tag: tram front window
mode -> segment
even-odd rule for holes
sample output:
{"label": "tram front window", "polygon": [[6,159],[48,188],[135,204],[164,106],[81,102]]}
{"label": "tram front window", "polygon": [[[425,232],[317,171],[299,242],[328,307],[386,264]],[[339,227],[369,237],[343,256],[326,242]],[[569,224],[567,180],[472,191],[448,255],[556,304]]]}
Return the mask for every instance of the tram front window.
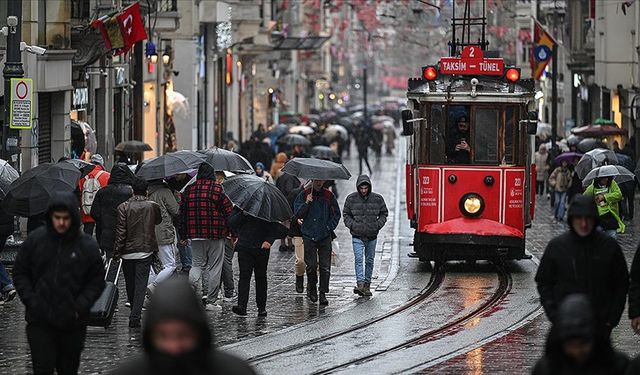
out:
{"label": "tram front window", "polygon": [[498,128],[500,110],[492,108],[477,108],[475,112],[474,143],[474,162],[477,164],[497,164],[499,161],[499,135]]}
{"label": "tram front window", "polygon": [[455,125],[450,131],[448,138],[447,149],[447,159],[449,164],[469,164],[471,161],[471,150],[470,123],[467,115],[460,115],[455,121]]}

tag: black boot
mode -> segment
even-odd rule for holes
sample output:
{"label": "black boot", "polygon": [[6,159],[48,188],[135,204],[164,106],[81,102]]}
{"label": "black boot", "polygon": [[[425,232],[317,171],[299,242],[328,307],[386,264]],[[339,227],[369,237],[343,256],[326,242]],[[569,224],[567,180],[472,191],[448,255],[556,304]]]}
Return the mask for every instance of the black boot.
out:
{"label": "black boot", "polygon": [[247,316],[246,308],[244,308],[240,306],[233,306],[231,311],[240,316]]}
{"label": "black boot", "polygon": [[296,292],[299,293],[303,293],[304,291],[304,276],[296,276]]}
{"label": "black boot", "polygon": [[328,301],[326,297],[325,292],[320,292],[319,297],[320,305],[326,306],[328,305]]}
{"label": "black boot", "polygon": [[311,302],[317,302],[318,300],[317,290],[315,285],[313,286],[308,285],[307,288],[307,295]]}

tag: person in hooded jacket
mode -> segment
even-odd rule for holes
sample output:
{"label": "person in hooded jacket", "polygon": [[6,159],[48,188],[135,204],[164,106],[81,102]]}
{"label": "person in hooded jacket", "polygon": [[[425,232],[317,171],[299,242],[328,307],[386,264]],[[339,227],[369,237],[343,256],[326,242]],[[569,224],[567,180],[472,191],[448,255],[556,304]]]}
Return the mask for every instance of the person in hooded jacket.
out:
{"label": "person in hooded jacket", "polygon": [[26,307],[27,337],[31,351],[34,374],[52,374],[56,368],[58,374],[76,374],[80,363],[80,355],[83,348],[86,334],[86,318],[91,307],[101,294],[105,286],[103,265],[98,246],[95,240],[81,231],[81,220],[77,198],[71,193],[63,193],[53,196],[47,212],[47,225],[32,232],[23,243],[14,263],[13,272],[14,284],[20,298]]}
{"label": "person in hooded jacket", "polygon": [[277,238],[284,236],[287,231],[283,225],[266,221],[252,216],[236,207],[228,219],[228,225],[238,238],[235,249],[238,254],[238,262],[240,271],[238,285],[238,304],[232,308],[233,312],[241,316],[247,316],[247,307],[252,273],[255,274],[256,303],[258,308],[258,316],[262,317],[267,316],[266,306],[267,294],[267,269],[271,246]]}
{"label": "person in hooded jacket", "polygon": [[191,286],[183,280],[175,278],[159,284],[147,310],[142,336],[143,352],[140,356],[120,366],[112,375],[208,375],[212,374],[235,375],[255,375],[254,370],[242,360],[216,349],[212,343],[212,336],[203,307]]}
{"label": "person in hooded jacket", "polygon": [[112,167],[108,185],[102,188],[96,193],[91,209],[91,217],[96,221],[96,238],[102,251],[106,253],[107,258],[112,258],[114,251],[114,246],[116,235],[117,211],[117,207],[133,196],[133,191],[131,186],[134,176],[130,169],[124,164],[117,164]]}
{"label": "person in hooded jacket", "polygon": [[610,339],[599,334],[598,328],[592,307],[587,296],[583,294],[574,294],[566,297],[559,306],[557,317],[550,331],[547,341],[544,355],[536,364],[532,372],[533,375],[582,375],[597,374],[624,375],[629,361],[627,356],[614,350],[611,345]]}
{"label": "person in hooded jacket", "polygon": [[[388,212],[384,199],[381,195],[373,192],[370,178],[366,175],[362,175],[357,178],[356,187],[357,191],[347,196],[343,209],[343,218],[345,225],[351,232],[355,263],[355,271],[357,284],[353,292],[362,296],[371,296],[370,286],[373,270],[378,233],[386,223]],[[363,273],[363,260],[365,264]]]}
{"label": "person in hooded jacket", "polygon": [[578,193],[574,198],[569,208],[568,216],[569,230],[551,240],[547,246],[541,259],[535,278],[542,305],[549,320],[554,323],[557,317],[558,307],[563,299],[570,294],[583,293],[589,297],[595,309],[595,318],[599,329],[608,336],[613,328],[618,325],[625,306],[627,292],[629,284],[627,265],[622,251],[616,240],[601,231],[597,230],[598,211],[592,198]]}

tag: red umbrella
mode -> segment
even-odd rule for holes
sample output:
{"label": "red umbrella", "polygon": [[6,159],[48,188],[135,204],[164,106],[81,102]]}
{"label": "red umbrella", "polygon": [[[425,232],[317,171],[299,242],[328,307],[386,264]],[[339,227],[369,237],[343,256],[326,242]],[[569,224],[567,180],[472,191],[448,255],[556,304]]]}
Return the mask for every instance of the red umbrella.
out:
{"label": "red umbrella", "polygon": [[607,136],[617,135],[621,135],[625,136],[628,134],[627,130],[618,127],[614,125],[589,125],[587,126],[579,127],[571,130],[572,133],[579,136],[589,138],[595,138]]}

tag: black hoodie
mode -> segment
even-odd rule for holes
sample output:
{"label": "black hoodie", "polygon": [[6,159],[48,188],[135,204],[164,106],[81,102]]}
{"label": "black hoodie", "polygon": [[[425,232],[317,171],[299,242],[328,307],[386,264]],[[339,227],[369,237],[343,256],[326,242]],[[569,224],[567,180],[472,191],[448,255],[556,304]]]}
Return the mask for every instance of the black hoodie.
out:
{"label": "black hoodie", "polygon": [[[104,269],[96,241],[80,231],[81,220],[76,197],[71,193],[64,193],[52,197],[46,216],[48,225],[38,228],[28,236],[17,255],[13,270],[13,280],[17,291],[26,308],[26,320],[30,323],[40,323],[60,329],[70,328],[74,325],[83,325],[90,308],[104,288]],[[58,234],[52,226],[51,215],[55,211],[66,211],[70,213],[72,221],[70,229],[63,235]]]}
{"label": "black hoodie", "polygon": [[[146,314],[143,331],[143,355],[114,372],[114,374],[123,375],[133,374],[140,375],[150,374],[157,375],[169,374],[192,375],[218,374],[225,375],[255,375],[254,371],[243,361],[232,356],[215,350],[212,344],[212,336],[203,307],[192,288],[187,282],[179,279],[170,279],[157,286]],[[154,326],[158,323],[167,320],[176,320],[185,322],[190,325],[199,336],[197,347],[193,351],[176,356],[160,352],[154,347],[152,338]]]}
{"label": "black hoodie", "polygon": [[125,164],[117,164],[112,168],[109,181],[107,186],[102,188],[97,192],[92,205],[91,214],[96,223],[96,237],[101,249],[106,252],[109,257],[113,254],[115,239],[115,231],[117,220],[117,207],[122,203],[126,201],[134,195],[131,186],[134,176],[130,169]]}
{"label": "black hoodie", "polygon": [[[568,295],[578,293],[586,294],[595,308],[596,320],[602,329],[611,329],[618,324],[625,306],[628,284],[628,270],[624,255],[617,241],[596,228],[586,237],[579,236],[570,224],[571,229],[550,241],[541,259],[535,278],[543,307],[550,321],[554,322],[560,302]],[[569,209],[569,225],[575,216],[589,216],[597,218],[597,208],[592,198],[579,194],[574,199]]]}
{"label": "black hoodie", "polygon": [[[346,199],[343,210],[343,217],[345,225],[350,231],[353,237],[359,238],[364,241],[376,239],[379,231],[385,225],[388,215],[388,211],[383,197],[379,194],[373,192],[370,178],[366,175],[362,175],[358,177],[356,184],[356,192],[350,194]],[[361,195],[358,189],[362,185],[369,185],[369,192],[366,196]]]}
{"label": "black hoodie", "polygon": [[[550,331],[547,341],[544,356],[537,362],[533,371],[533,375],[587,375],[592,374],[623,375],[628,363],[628,359],[624,354],[614,351],[608,337],[599,333],[597,327],[592,308],[586,295],[574,294],[565,298],[559,308],[556,321]],[[590,357],[582,364],[576,362],[565,354],[563,343],[572,339],[579,339],[592,341],[594,346]]]}
{"label": "black hoodie", "polygon": [[216,179],[216,175],[214,166],[207,162],[203,162],[200,166],[198,170],[197,177],[198,180],[211,180],[215,181]]}

